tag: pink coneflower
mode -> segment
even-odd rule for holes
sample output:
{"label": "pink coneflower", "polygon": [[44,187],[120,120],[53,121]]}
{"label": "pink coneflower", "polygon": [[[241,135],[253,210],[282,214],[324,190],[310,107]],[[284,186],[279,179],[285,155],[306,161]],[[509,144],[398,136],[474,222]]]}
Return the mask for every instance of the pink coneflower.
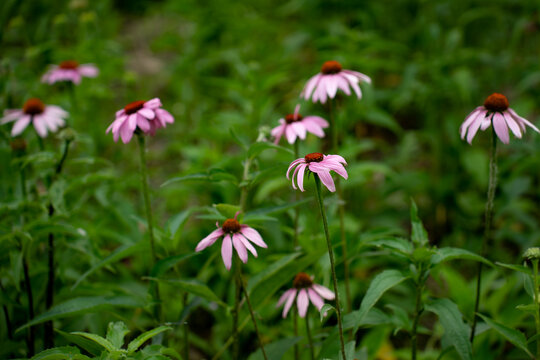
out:
{"label": "pink coneflower", "polygon": [[519,116],[513,109],[509,107],[509,103],[507,99],[504,95],[497,93],[492,93],[485,101],[483,106],[479,106],[468,115],[460,128],[461,138],[464,139],[467,134],[467,141],[470,145],[479,128],[483,131],[487,129],[492,124],[499,139],[506,144],[510,143],[508,127],[517,138],[522,138],[522,133],[526,132],[526,125],[530,127],[537,132],[540,132],[539,129],[526,119]]}
{"label": "pink coneflower", "polygon": [[284,134],[291,145],[295,142],[297,137],[303,140],[306,138],[306,133],[309,132],[321,138],[325,136],[323,129],[329,126],[327,121],[321,117],[317,116],[308,116],[304,117],[298,113],[301,105],[297,105],[295,108],[294,114],[289,114],[284,118],[279,119],[280,125],[271,130],[271,134],[275,139],[274,143],[277,145]]}
{"label": "pink coneflower", "polygon": [[333,99],[336,94],[338,89],[340,89],[347,95],[351,94],[349,86],[353,89],[359,99],[361,99],[362,93],[358,83],[363,81],[371,84],[371,79],[366,75],[355,71],[343,69],[340,63],[336,61],[326,61],[321,68],[321,72],[309,79],[301,94],[306,101],[311,97],[313,102],[319,101],[324,104],[328,98]]}
{"label": "pink coneflower", "polygon": [[280,298],[276,306],[278,307],[285,303],[282,314],[283,318],[285,318],[293,304],[296,297],[297,299],[297,305],[299,314],[302,318],[306,316],[307,310],[310,302],[320,311],[324,304],[323,298],[329,300],[334,300],[335,296],[334,292],[327,288],[321,285],[313,283],[313,278],[304,272],[297,274],[293,282],[293,287],[285,292]]}
{"label": "pink coneflower", "polygon": [[52,105],[45,105],[40,99],[32,98],[27,100],[22,109],[6,110],[2,119],[0,119],[0,124],[4,124],[9,122],[16,121],[11,132],[11,136],[16,136],[22,133],[27,126],[32,122],[38,135],[43,138],[47,136],[47,131],[56,132],[58,128],[64,126],[65,122],[64,118],[68,117],[68,113],[58,106]]}
{"label": "pink coneflower", "polygon": [[302,158],[297,159],[292,162],[289,167],[286,175],[288,180],[291,169],[297,166],[292,176],[292,187],[297,190],[294,179],[296,176],[298,186],[301,191],[304,192],[303,182],[306,168],[310,171],[318,175],[323,184],[327,187],[329,191],[334,192],[335,190],[335,185],[331,175],[330,176],[330,171],[334,171],[347,180],[348,176],[345,166],[348,164],[341,155],[324,155],[321,153],[311,153]]}
{"label": "pink coneflower", "polygon": [[247,249],[256,257],[258,256],[256,250],[250,242],[251,241],[256,245],[263,248],[267,248],[267,246],[258,232],[254,229],[246,225],[242,225],[236,220],[237,214],[236,214],[235,218],[226,220],[220,228],[218,221],[216,223],[217,229],[215,230],[199,242],[195,250],[197,252],[201,251],[206,248],[214,244],[216,240],[223,236],[223,239],[221,251],[223,261],[227,270],[230,270],[232,264],[233,246],[242,262],[246,263],[248,259]]}
{"label": "pink coneflower", "polygon": [[97,76],[99,71],[98,71],[97,67],[91,64],[80,64],[76,61],[72,60],[62,61],[59,65],[52,65],[48,71],[43,75],[41,81],[50,84],[60,81],[70,81],[73,83],[78,85],[81,81],[82,77],[88,77],[92,78]]}
{"label": "pink coneflower", "polygon": [[159,98],[155,98],[148,101],[136,101],[127,105],[122,109],[116,112],[116,120],[107,128],[106,133],[113,132],[113,136],[115,143],[121,136],[123,143],[128,143],[131,139],[134,133],[138,130],[146,134],[154,135],[157,128],[166,127],[166,124],[175,122],[173,116],[167,111],[161,108],[162,104]]}

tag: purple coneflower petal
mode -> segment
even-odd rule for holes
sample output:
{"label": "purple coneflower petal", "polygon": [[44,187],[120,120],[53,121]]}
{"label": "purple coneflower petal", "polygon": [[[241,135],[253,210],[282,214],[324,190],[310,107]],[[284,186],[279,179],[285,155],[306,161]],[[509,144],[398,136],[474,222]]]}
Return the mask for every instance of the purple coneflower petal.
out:
{"label": "purple coneflower petal", "polygon": [[301,289],[298,294],[297,299],[297,304],[300,317],[304,318],[306,315],[309,304],[309,300],[308,295],[305,289]]}
{"label": "purple coneflower petal", "polygon": [[245,246],[243,244],[239,235],[240,234],[233,234],[232,237],[232,241],[235,249],[240,258],[243,263],[247,263],[248,257],[247,251]]}
{"label": "purple coneflower petal", "polygon": [[260,247],[265,248],[267,248],[267,245],[263,240],[260,234],[254,229],[246,225],[241,225],[241,228],[240,233],[246,237],[246,238]]}
{"label": "purple coneflower petal", "polygon": [[312,287],[319,295],[325,299],[330,300],[334,300],[335,298],[335,293],[329,289],[321,285],[317,284],[313,284]]}
{"label": "purple coneflower petal", "polygon": [[240,239],[245,247],[256,257],[258,257],[258,254],[256,250],[253,246],[250,241],[241,234],[236,234]]}
{"label": "purple coneflower petal", "polygon": [[295,132],[291,126],[289,125],[285,127],[285,133],[287,140],[290,144],[293,144],[295,141],[297,136]]}
{"label": "purple coneflower petal", "polygon": [[3,116],[0,120],[0,124],[5,124],[9,122],[13,121],[24,116],[24,115],[23,111],[19,110],[5,110],[4,113],[4,118]]}
{"label": "purple coneflower petal", "polygon": [[506,123],[511,130],[514,135],[518,138],[522,138],[522,133],[520,128],[518,124],[513,118],[509,112],[504,112],[506,113],[503,113]]}
{"label": "purple coneflower petal", "polygon": [[496,133],[499,138],[503,143],[508,144],[509,142],[509,133],[507,125],[503,115],[499,112],[495,112],[493,116],[493,125]]}
{"label": "purple coneflower petal", "polygon": [[290,172],[296,165],[305,161],[304,158],[300,158],[295,160],[290,164],[290,165],[286,174],[287,179],[291,179],[289,177]]}
{"label": "purple coneflower petal", "polygon": [[229,234],[225,234],[222,244],[221,252],[223,261],[227,270],[230,270],[232,263],[232,243],[231,238]]}
{"label": "purple coneflower petal", "polygon": [[122,141],[124,144],[128,143],[131,139],[133,135],[133,130],[135,129],[130,129],[129,121],[129,117],[128,116],[128,120],[123,122],[119,129],[120,134]]}
{"label": "purple coneflower petal", "polygon": [[[509,108],[507,110],[518,123],[520,123],[520,122],[530,127],[537,132],[540,133],[540,130],[533,124],[526,119],[518,115],[513,109]],[[524,125],[523,128],[524,129],[525,129]]]}
{"label": "purple coneflower petal", "polygon": [[460,127],[460,132],[462,140],[464,138],[466,133],[467,133],[467,128],[473,123],[477,116],[481,113],[486,113],[484,106],[480,106],[476,108],[470,113],[469,113]]}
{"label": "purple coneflower petal", "polygon": [[340,89],[348,96],[351,94],[348,81],[347,81],[345,77],[343,76],[338,75],[337,77],[336,75],[336,80],[338,88]]}
{"label": "purple coneflower petal", "polygon": [[317,116],[308,116],[303,119],[303,120],[307,120],[311,122],[315,123],[321,127],[322,128],[326,128],[330,125],[329,124],[326,120],[321,117]]}
{"label": "purple coneflower petal", "polygon": [[300,122],[295,122],[290,125],[299,138],[303,140],[306,138],[306,129],[304,125]]}
{"label": "purple coneflower petal", "polygon": [[320,126],[316,123],[307,118],[303,118],[302,122],[306,130],[311,133],[321,138],[325,136],[324,132]]}
{"label": "purple coneflower petal", "polygon": [[338,83],[337,79],[339,76],[339,74],[335,75],[329,75],[327,76],[326,85],[326,92],[329,98],[332,99],[335,97],[338,87]]}
{"label": "purple coneflower petal", "polygon": [[43,138],[47,136],[47,130],[45,122],[42,115],[34,115],[32,121],[35,129],[39,136]]}
{"label": "purple coneflower petal", "polygon": [[335,185],[333,179],[328,170],[324,171],[313,171],[311,168],[311,163],[310,165],[310,170],[316,173],[319,177],[322,183],[327,187],[329,191],[334,192],[335,192]]}
{"label": "purple coneflower petal", "polygon": [[309,288],[307,289],[309,297],[309,298],[312,304],[319,310],[323,307],[324,303],[323,299],[311,288]]}
{"label": "purple coneflower petal", "polygon": [[320,81],[315,91],[313,99],[315,103],[315,95],[319,101],[323,104],[326,102],[327,98],[327,86],[329,79],[327,76],[323,76]]}
{"label": "purple coneflower petal", "polygon": [[482,123],[484,119],[480,113],[474,120],[469,127],[467,131],[467,141],[470,145],[472,141],[472,140],[476,134]]}
{"label": "purple coneflower petal", "polygon": [[132,114],[128,115],[128,119],[127,124],[128,124],[128,128],[131,132],[135,131],[135,130],[137,126],[137,117],[138,117],[137,113]]}
{"label": "purple coneflower petal", "polygon": [[151,126],[147,118],[146,118],[142,116],[138,113],[136,113],[136,122],[137,120],[136,124],[143,132],[147,132],[150,130]]}
{"label": "purple coneflower petal", "polygon": [[[490,117],[486,117],[481,120],[480,130],[485,131],[491,125],[491,121]],[[480,121],[479,119],[478,121]]]}
{"label": "purple coneflower petal", "polygon": [[12,136],[16,136],[22,133],[26,128],[29,124],[32,118],[28,115],[23,115],[25,116],[20,117],[15,123],[12,129],[11,134]]}
{"label": "purple coneflower petal", "polygon": [[159,108],[155,110],[155,112],[157,116],[164,124],[169,124],[174,123],[174,117],[166,110]]}
{"label": "purple coneflower petal", "polygon": [[347,165],[347,163],[345,159],[342,156],[338,155],[326,155],[325,158],[325,160],[329,160],[336,161],[345,165]]}
{"label": "purple coneflower petal", "polygon": [[144,108],[144,107],[137,111],[137,115],[138,114],[150,120],[154,119],[155,117],[155,112],[149,108]]}
{"label": "purple coneflower petal", "polygon": [[224,233],[221,227],[212,232],[206,237],[199,242],[195,249],[196,252],[202,251],[204,249],[214,244],[217,239],[221,237]]}
{"label": "purple coneflower petal", "polygon": [[87,77],[95,77],[99,74],[98,68],[90,64],[83,64],[78,67],[78,69],[77,69],[80,74]]}
{"label": "purple coneflower petal", "polygon": [[311,78],[307,83],[303,91],[303,95],[305,100],[309,100],[314,88],[317,86],[322,76],[322,74],[317,74]]}
{"label": "purple coneflower petal", "polygon": [[286,316],[293,304],[297,293],[297,290],[295,289],[291,289],[292,291],[288,296],[282,313],[282,317],[285,318]]}
{"label": "purple coneflower petal", "polygon": [[[297,174],[295,174],[296,176],[297,182],[299,189],[303,192],[305,191],[303,186],[305,170],[306,169],[308,165],[306,164],[301,164],[297,169]],[[293,177],[293,189],[294,187],[294,175]]]}
{"label": "purple coneflower petal", "polygon": [[352,75],[356,77],[360,80],[369,83],[370,85],[372,81],[370,77],[366,75],[356,71],[344,69],[342,72],[345,73]]}
{"label": "purple coneflower petal", "polygon": [[284,292],[278,301],[276,305],[276,307],[278,307],[282,305],[289,297],[292,293],[296,291],[294,288],[292,288]]}

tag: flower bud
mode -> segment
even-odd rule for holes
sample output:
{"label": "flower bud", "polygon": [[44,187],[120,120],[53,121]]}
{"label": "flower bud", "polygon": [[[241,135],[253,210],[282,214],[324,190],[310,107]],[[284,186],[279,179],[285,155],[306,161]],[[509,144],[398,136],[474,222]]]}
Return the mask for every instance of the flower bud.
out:
{"label": "flower bud", "polygon": [[540,260],[540,248],[538,247],[534,247],[526,250],[523,255],[524,259],[527,260],[531,261],[534,260]]}

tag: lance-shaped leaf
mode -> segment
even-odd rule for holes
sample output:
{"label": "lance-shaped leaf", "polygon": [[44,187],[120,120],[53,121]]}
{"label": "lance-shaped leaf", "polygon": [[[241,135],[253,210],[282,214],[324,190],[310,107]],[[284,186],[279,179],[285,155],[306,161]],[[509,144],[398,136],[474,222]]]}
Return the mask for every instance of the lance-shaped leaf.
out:
{"label": "lance-shaped leaf", "polygon": [[132,354],[134,352],[143,344],[149,339],[157,335],[162,332],[170,330],[172,330],[172,328],[167,326],[160,326],[160,327],[150,330],[142,334],[129,343],[128,346],[127,350],[128,354]]}
{"label": "lance-shaped leaf", "polygon": [[517,330],[496,322],[488,317],[481,314],[476,314],[480,317],[493,329],[495,330],[507,340],[511,343],[525,352],[529,357],[534,359],[534,355],[530,352],[527,346],[527,341],[524,334]]}
{"label": "lance-shaped leaf", "polygon": [[90,358],[84,355],[80,354],[80,350],[78,348],[70,346],[66,346],[64,347],[58,347],[45,350],[37,354],[30,359],[33,360],[90,360]]}
{"label": "lance-shaped leaf", "polygon": [[428,236],[427,232],[424,227],[422,222],[418,216],[418,210],[415,202],[411,198],[411,207],[410,211],[411,221],[411,240],[418,246],[425,246],[428,242]]}
{"label": "lance-shaped leaf", "polygon": [[434,265],[444,262],[452,260],[459,260],[457,259],[465,260],[469,260],[486,263],[486,265],[493,266],[491,262],[483,257],[467,250],[459,248],[446,247],[435,250],[436,252],[431,258],[430,262]]}

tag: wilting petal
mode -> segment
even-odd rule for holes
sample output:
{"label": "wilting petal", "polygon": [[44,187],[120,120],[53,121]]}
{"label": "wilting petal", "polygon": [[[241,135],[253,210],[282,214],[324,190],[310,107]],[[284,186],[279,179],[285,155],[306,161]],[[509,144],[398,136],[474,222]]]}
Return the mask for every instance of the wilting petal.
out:
{"label": "wilting petal", "polygon": [[493,125],[496,133],[499,138],[503,143],[508,144],[509,142],[509,133],[507,125],[503,115],[499,112],[495,112],[493,116]]}
{"label": "wilting petal", "polygon": [[221,252],[223,261],[227,270],[230,270],[232,265],[232,243],[231,238],[229,234],[226,234],[223,240],[222,245]]}
{"label": "wilting petal", "polygon": [[323,299],[311,288],[309,288],[307,289],[309,297],[309,298],[312,304],[320,311],[321,308],[323,307],[324,303]]}
{"label": "wilting petal", "polygon": [[263,240],[260,234],[254,229],[246,225],[241,225],[241,228],[240,233],[244,235],[247,239],[254,243],[258,246],[263,248],[267,248],[266,244]]}
{"label": "wilting petal", "polygon": [[304,318],[306,315],[309,304],[308,294],[307,293],[305,289],[301,289],[298,294],[297,299],[297,304],[300,317]]}
{"label": "wilting petal", "polygon": [[233,234],[232,237],[232,241],[235,249],[240,258],[243,263],[246,263],[248,259],[248,256],[246,248],[243,244],[242,242],[239,234]]}
{"label": "wilting petal", "polygon": [[295,289],[291,289],[292,291],[289,295],[289,296],[286,302],[282,313],[282,317],[285,318],[290,309],[294,302],[296,296],[297,290]]}
{"label": "wilting petal", "polygon": [[223,230],[220,227],[212,232],[206,237],[199,242],[195,250],[197,252],[201,251],[206,248],[214,244],[216,240],[224,234]]}
{"label": "wilting petal", "polygon": [[317,284],[313,284],[312,287],[319,295],[325,299],[330,300],[334,300],[335,298],[335,293],[329,289],[321,285]]}

